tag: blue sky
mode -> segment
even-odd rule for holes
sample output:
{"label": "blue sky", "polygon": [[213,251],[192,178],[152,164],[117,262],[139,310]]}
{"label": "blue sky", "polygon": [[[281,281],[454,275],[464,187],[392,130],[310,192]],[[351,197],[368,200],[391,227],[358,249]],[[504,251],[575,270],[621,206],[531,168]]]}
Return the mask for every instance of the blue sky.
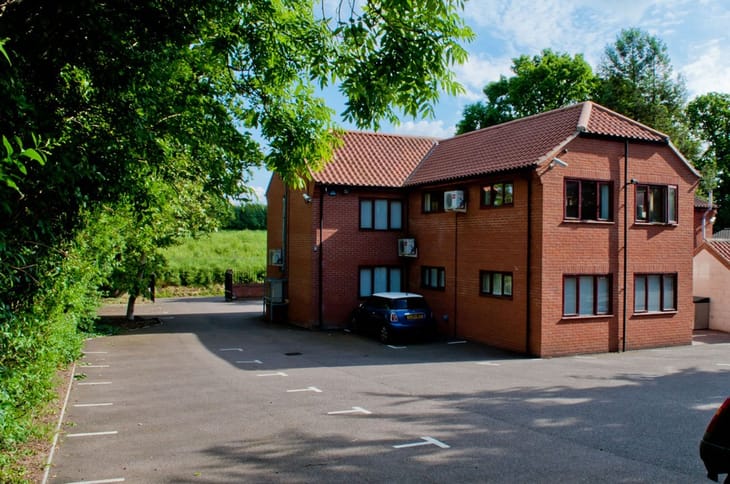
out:
{"label": "blue sky", "polygon": [[[472,0],[467,2],[464,18],[476,35],[476,39],[465,46],[470,54],[469,62],[456,68],[457,78],[466,89],[466,94],[458,97],[443,96],[436,108],[435,119],[417,120],[403,117],[399,126],[384,125],[380,132],[443,137],[451,137],[466,105],[484,99],[482,88],[488,83],[499,79],[502,74],[510,76],[512,59],[523,54],[536,55],[546,48],[573,55],[581,53],[596,72],[606,46],[613,43],[622,29],[638,27],[663,40],[667,46],[675,73],[684,78],[690,98],[709,92],[730,92],[730,2],[725,0]],[[263,193],[271,175],[264,170],[257,170],[251,183],[264,203]],[[339,113],[343,108],[342,99],[333,91],[327,95],[328,103]],[[348,130],[354,127],[342,124]]]}

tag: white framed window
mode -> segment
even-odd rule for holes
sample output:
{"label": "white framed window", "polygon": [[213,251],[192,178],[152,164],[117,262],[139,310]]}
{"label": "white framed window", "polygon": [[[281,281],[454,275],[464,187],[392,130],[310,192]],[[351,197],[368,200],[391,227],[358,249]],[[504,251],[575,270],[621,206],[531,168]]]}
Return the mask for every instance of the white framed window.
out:
{"label": "white framed window", "polygon": [[636,198],[636,222],[643,223],[677,224],[678,220],[678,187],[673,185],[645,185],[637,184],[635,188]]}

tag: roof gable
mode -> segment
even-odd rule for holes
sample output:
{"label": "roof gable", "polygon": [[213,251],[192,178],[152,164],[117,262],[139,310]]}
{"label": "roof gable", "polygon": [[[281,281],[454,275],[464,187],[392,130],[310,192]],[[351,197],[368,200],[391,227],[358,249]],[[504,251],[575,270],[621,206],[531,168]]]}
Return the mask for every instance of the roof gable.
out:
{"label": "roof gable", "polygon": [[566,107],[492,126],[442,141],[423,161],[407,180],[405,185],[412,185],[448,181],[539,165],[556,153],[571,140],[582,134],[613,137],[667,144],[668,140],[666,135],[592,102],[588,101]]}
{"label": "roof gable", "polygon": [[729,269],[730,269],[730,240],[719,240],[713,239],[711,240],[707,240],[703,246],[707,251],[711,254]]}
{"label": "roof gable", "polygon": [[343,144],[335,152],[333,160],[326,164],[323,170],[312,174],[315,182],[325,184],[372,187],[400,187],[418,164],[437,143],[435,138],[348,131],[343,134]]}

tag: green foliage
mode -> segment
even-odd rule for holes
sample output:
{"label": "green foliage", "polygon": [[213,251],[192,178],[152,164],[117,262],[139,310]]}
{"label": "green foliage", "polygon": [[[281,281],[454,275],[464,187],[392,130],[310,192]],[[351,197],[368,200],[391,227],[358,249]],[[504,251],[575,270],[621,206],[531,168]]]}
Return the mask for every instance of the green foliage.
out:
{"label": "green foliage", "polygon": [[162,252],[168,264],[157,276],[157,286],[192,286],[203,287],[215,284],[224,284],[226,269],[233,269],[235,280],[242,283],[263,282],[266,274],[266,232],[262,230],[231,230],[211,233],[196,239],[187,239],[182,244],[167,248]]}
{"label": "green foliage", "polygon": [[499,81],[490,83],[483,89],[488,101],[471,104],[465,110],[464,117],[457,125],[457,133],[459,134],[518,118],[565,106],[573,103],[590,99],[595,92],[598,82],[590,66],[579,53],[573,57],[565,53],[556,53],[546,48],[542,53],[531,58],[525,55],[513,59],[512,71],[515,75],[511,77],[501,76]]}
{"label": "green foliage", "polygon": [[730,93],[709,93],[696,98],[688,104],[686,112],[688,121],[695,134],[706,149],[697,161],[704,174],[703,187],[705,191],[713,190],[714,200],[719,206],[716,224],[719,228],[730,227]]}
{"label": "green foliage", "polygon": [[696,155],[697,147],[691,140],[683,118],[683,111],[686,101],[686,89],[683,79],[674,76],[666,44],[659,38],[637,28],[622,30],[614,44],[607,46],[599,70],[601,77],[601,85],[597,98],[598,102],[629,117],[670,135],[674,142],[684,154],[691,158]]}
{"label": "green foliage", "polygon": [[[463,8],[462,0],[372,0],[337,4],[337,15],[321,14],[311,1],[143,0],[136,2],[5,2],[0,16],[0,114],[2,124],[0,158],[0,451],[22,438],[30,409],[48,396],[50,369],[78,354],[78,330],[86,327],[98,301],[97,286],[119,288],[130,293],[130,311],[150,272],[162,272],[165,260],[161,250],[183,239],[215,229],[231,198],[245,198],[251,191],[246,185],[251,169],[264,165],[280,174],[289,185],[300,186],[329,160],[340,139],[332,111],[317,94],[317,87],[339,86],[349,99],[344,116],[360,126],[377,126],[382,119],[393,120],[398,109],[410,115],[430,115],[441,92],[458,92],[450,67],[467,59],[461,44],[473,35],[456,13]],[[260,278],[260,269],[251,269],[254,278]],[[195,280],[211,279],[196,272]]]}
{"label": "green foliage", "polygon": [[267,206],[263,204],[249,203],[241,205],[234,205],[230,206],[228,220],[224,223],[222,228],[228,230],[266,230]]}

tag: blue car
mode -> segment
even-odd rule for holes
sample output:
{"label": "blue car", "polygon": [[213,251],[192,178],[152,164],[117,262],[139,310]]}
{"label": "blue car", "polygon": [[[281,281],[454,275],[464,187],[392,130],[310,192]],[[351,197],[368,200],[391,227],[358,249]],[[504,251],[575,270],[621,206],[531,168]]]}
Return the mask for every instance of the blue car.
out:
{"label": "blue car", "polygon": [[376,334],[383,343],[389,343],[398,337],[406,335],[433,337],[436,333],[436,323],[433,317],[432,311],[422,295],[408,292],[382,292],[371,295],[353,311],[351,321],[351,331]]}

